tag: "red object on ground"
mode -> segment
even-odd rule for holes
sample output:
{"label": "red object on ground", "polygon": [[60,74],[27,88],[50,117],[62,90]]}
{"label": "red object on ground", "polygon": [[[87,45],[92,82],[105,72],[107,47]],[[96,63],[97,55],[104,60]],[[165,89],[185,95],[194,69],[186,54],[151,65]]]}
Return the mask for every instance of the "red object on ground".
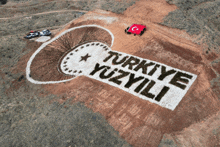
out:
{"label": "red object on ground", "polygon": [[146,29],[146,26],[144,25],[138,24],[134,24],[132,25],[125,30],[126,33],[131,34],[131,33],[135,35],[142,35]]}

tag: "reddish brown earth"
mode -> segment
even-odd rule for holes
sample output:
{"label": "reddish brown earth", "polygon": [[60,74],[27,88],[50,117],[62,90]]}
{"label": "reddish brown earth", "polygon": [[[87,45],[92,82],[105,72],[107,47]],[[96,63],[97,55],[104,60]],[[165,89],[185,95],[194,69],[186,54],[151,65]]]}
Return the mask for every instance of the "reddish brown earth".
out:
{"label": "reddish brown earth", "polygon": [[[202,137],[198,134],[203,134],[204,130],[197,127],[199,126],[207,128],[210,122],[220,126],[219,119],[213,119],[213,122],[206,121],[206,123],[201,123],[205,120],[216,115],[219,110],[219,101],[217,97],[217,93],[212,91],[210,81],[217,77],[216,72],[220,73],[218,63],[212,67],[209,63],[218,57],[216,54],[204,55],[200,46],[192,42],[193,38],[182,31],[170,28],[157,24],[171,11],[176,9],[175,5],[170,5],[164,1],[160,0],[153,1],[149,0],[139,2],[125,11],[124,15],[117,15],[109,12],[99,11],[90,12],[66,26],[61,32],[72,27],[89,24],[95,24],[100,25],[108,29],[114,34],[115,38],[114,44],[112,50],[123,52],[159,62],[183,70],[196,74],[198,77],[180,103],[174,111],[169,110],[157,105],[134,96],[124,91],[114,87],[83,76],[77,78],[69,82],[42,86],[51,93],[65,96],[58,101],[62,103],[68,99],[73,99],[72,102],[84,102],[86,106],[90,108],[95,112],[100,112],[119,133],[127,141],[134,146],[139,147],[154,147],[158,146],[164,134],[172,134],[176,137],[181,136],[187,136],[190,129],[194,130],[199,137]],[[110,44],[111,39],[108,33],[100,29],[92,28],[84,28],[68,33],[46,47],[36,56],[31,67],[31,76],[35,79],[44,81],[49,80],[62,80],[70,77],[59,72],[57,68],[59,61],[65,53],[78,44],[88,41],[100,41]],[[141,36],[128,35],[124,33],[124,29],[132,23],[137,23],[146,24],[148,30]],[[26,63],[30,56],[34,52],[30,52],[30,54],[24,57],[20,64]],[[210,143],[204,142],[211,146],[220,140],[212,139],[214,143]],[[39,45],[36,45],[31,49],[36,50]],[[110,22],[102,18],[107,18],[114,21]],[[192,142],[197,140],[190,140]]]}

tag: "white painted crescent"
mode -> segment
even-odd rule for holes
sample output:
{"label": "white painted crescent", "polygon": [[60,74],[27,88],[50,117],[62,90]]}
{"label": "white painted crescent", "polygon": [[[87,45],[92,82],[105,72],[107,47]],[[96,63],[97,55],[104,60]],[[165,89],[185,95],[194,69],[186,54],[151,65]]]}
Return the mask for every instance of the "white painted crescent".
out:
{"label": "white painted crescent", "polygon": [[114,37],[113,33],[109,30],[101,26],[97,25],[84,25],[76,27],[66,30],[54,38],[49,41],[42,44],[33,54],[30,58],[28,62],[27,61],[26,74],[26,78],[31,82],[35,84],[53,84],[57,83],[66,82],[71,80],[75,78],[66,79],[68,80],[52,81],[38,81],[29,76],[31,72],[30,67],[32,63],[32,62],[37,54],[45,47],[52,42],[56,40],[65,34],[71,31],[82,28],[91,27],[96,27],[104,30],[108,32],[111,36],[112,40],[111,42],[111,46],[109,47],[112,47],[114,41]]}
{"label": "white painted crescent", "polygon": [[136,27],[136,31],[137,30],[139,30],[137,27],[137,26],[134,26],[132,29],[133,32]]}

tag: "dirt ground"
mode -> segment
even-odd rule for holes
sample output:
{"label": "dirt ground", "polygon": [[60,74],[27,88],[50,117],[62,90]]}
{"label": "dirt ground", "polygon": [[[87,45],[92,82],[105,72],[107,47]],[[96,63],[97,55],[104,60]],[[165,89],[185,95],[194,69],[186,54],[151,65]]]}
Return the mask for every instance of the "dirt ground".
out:
{"label": "dirt ground", "polygon": [[[1,36],[0,43],[1,60],[0,67],[1,86],[0,97],[0,146],[65,146],[69,147],[80,146],[104,146],[167,147],[185,147],[192,146],[211,147],[220,146],[220,109],[219,105],[220,93],[220,57],[219,51],[220,47],[219,29],[220,1],[216,0],[143,0],[136,1],[128,0],[102,1],[98,0],[90,1],[63,1],[59,0],[37,1],[18,1],[14,0],[0,6],[0,32]],[[112,50],[126,53],[168,65],[197,75],[196,80],[174,111],[167,109],[135,96],[117,88],[84,76],[78,77],[68,82],[42,85],[34,84],[27,80],[26,71],[27,63],[31,56],[42,44],[33,39],[27,40],[22,38],[29,30],[41,30],[47,27],[52,31],[52,39],[66,30],[79,26],[93,24],[104,27],[112,32],[115,38]],[[51,81],[64,80],[72,77],[60,73],[57,69],[60,59],[73,47],[86,41],[100,41],[110,46],[112,39],[109,34],[101,29],[89,27],[71,31],[48,45],[37,54],[32,63],[30,77],[42,81]],[[147,31],[141,36],[126,35],[123,30],[134,23],[147,25]]]}

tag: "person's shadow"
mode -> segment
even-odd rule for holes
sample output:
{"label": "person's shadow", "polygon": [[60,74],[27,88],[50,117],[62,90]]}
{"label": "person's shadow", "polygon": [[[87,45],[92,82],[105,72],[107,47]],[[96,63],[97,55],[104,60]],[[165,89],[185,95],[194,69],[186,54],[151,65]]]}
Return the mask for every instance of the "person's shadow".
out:
{"label": "person's shadow", "polygon": [[3,4],[3,5],[7,3],[7,0],[0,0],[1,4]]}

